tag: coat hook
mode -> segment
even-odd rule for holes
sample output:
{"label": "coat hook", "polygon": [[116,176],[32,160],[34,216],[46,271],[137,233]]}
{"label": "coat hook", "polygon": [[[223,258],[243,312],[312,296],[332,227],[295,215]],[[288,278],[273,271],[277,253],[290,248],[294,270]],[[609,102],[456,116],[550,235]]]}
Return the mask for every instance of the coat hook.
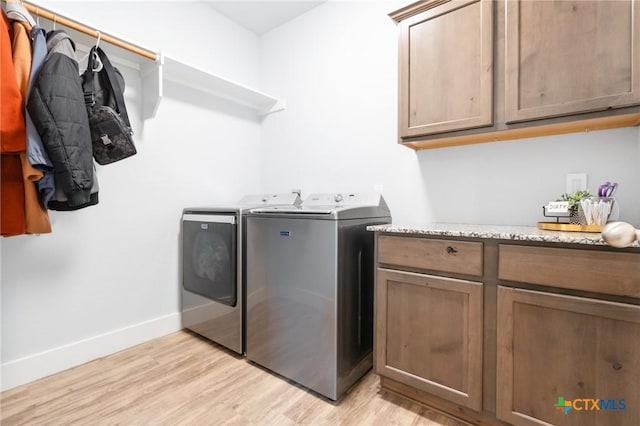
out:
{"label": "coat hook", "polygon": [[36,12],[35,10],[36,16],[36,24],[39,28],[40,24],[40,18],[39,13],[39,9],[36,5]]}
{"label": "coat hook", "polygon": [[103,64],[96,50],[94,50],[93,53],[93,58],[94,64],[92,70],[94,72],[100,72],[103,68]]}
{"label": "coat hook", "polygon": [[97,40],[95,46],[97,49],[99,46],[99,45],[101,38],[101,33],[100,31],[96,31],[97,33]]}
{"label": "coat hook", "polygon": [[57,15],[54,14],[53,21],[53,31],[57,30],[56,29],[56,25]]}

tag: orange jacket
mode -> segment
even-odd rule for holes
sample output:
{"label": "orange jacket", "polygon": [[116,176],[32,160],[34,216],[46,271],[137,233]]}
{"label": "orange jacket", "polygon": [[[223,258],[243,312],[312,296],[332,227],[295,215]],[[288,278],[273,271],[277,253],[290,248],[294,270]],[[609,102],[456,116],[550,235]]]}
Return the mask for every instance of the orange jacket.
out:
{"label": "orange jacket", "polygon": [[12,30],[3,9],[0,24],[0,99],[0,151],[0,233],[4,236],[22,234],[26,232],[24,185],[21,162],[19,154],[26,151],[26,139],[23,98],[20,92],[13,64],[12,51]]}

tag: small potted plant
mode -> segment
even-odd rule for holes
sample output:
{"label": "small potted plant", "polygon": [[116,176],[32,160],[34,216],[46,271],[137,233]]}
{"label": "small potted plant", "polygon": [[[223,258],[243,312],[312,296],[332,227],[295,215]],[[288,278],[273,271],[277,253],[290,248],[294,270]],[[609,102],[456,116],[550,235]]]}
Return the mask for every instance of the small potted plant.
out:
{"label": "small potted plant", "polygon": [[580,201],[588,198],[593,197],[589,190],[580,190],[570,194],[566,193],[561,196],[562,197],[556,201],[564,201],[568,202],[568,207],[570,214],[570,223],[575,224],[586,224],[585,219],[581,213],[580,205]]}

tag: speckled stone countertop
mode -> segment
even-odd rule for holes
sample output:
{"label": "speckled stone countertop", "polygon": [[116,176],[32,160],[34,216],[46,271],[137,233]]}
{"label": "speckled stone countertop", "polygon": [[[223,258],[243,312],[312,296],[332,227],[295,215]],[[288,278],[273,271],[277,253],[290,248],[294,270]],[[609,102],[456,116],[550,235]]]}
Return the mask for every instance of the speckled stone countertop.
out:
{"label": "speckled stone countertop", "polygon": [[[485,238],[511,240],[592,245],[606,245],[599,233],[565,232],[541,230],[536,227],[528,226],[479,225],[471,224],[461,224],[430,223],[419,225],[399,225],[393,224],[369,226],[366,230],[387,233],[397,233],[474,238]],[[636,241],[631,247],[640,247],[640,242]]]}

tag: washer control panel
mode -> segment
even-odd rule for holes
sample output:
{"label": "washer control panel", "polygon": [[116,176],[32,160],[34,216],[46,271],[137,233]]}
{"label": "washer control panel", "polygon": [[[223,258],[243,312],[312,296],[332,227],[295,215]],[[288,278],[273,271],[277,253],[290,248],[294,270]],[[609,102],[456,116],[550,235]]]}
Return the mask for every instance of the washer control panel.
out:
{"label": "washer control panel", "polygon": [[303,206],[331,206],[335,205],[340,206],[378,206],[380,199],[380,193],[370,193],[318,193],[309,195],[302,203]]}

